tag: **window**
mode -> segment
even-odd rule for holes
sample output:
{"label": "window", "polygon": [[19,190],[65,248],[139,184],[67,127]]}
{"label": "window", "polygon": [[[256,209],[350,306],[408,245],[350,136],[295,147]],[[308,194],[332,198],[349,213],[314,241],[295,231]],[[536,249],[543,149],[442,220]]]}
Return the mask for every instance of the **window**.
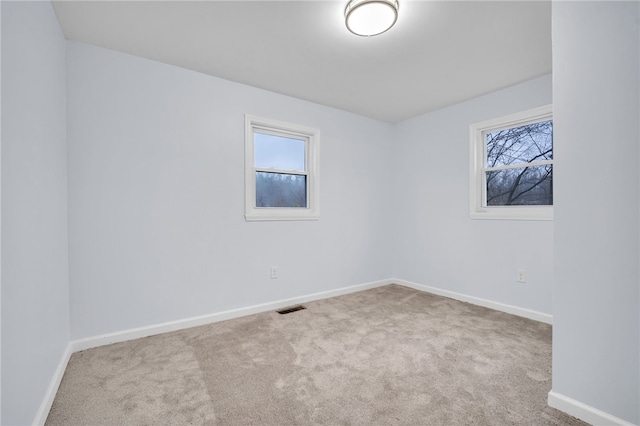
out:
{"label": "window", "polygon": [[553,216],[553,133],[552,109],[549,105],[516,114],[484,122],[474,124],[470,126],[471,163],[470,196],[471,218],[506,219],[550,220]]}
{"label": "window", "polygon": [[318,168],[319,144],[319,134],[318,130],[248,115],[245,116],[245,220],[313,220],[319,218],[319,172]]}

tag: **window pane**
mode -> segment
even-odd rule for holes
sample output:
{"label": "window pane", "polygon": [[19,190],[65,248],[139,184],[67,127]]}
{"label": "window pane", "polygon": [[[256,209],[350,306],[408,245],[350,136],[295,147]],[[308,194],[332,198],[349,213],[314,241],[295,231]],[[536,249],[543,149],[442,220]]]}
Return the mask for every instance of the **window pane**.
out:
{"label": "window pane", "polygon": [[487,152],[487,167],[493,167],[526,163],[536,161],[553,160],[553,154],[552,121],[550,120],[488,133],[485,136]]}
{"label": "window pane", "polygon": [[553,205],[552,185],[553,187],[552,165],[543,165],[545,166],[528,167],[502,170],[498,171],[490,171],[486,173],[487,185],[487,195],[486,206],[492,206],[523,205]]}
{"label": "window pane", "polygon": [[278,173],[256,172],[256,207],[307,207],[307,191],[306,176],[302,175],[282,174]]}
{"label": "window pane", "polygon": [[254,155],[255,167],[297,171],[305,172],[305,153],[306,141],[302,139],[297,139],[254,132]]}

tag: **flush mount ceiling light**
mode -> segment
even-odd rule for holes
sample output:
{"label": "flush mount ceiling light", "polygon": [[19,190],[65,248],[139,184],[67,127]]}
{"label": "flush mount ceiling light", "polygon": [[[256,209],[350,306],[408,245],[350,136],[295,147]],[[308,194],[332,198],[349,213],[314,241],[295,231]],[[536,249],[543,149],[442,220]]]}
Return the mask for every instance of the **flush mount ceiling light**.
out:
{"label": "flush mount ceiling light", "polygon": [[360,36],[374,36],[383,33],[389,29],[395,24],[398,14],[398,0],[350,0],[347,5],[345,11],[345,23],[347,28],[353,33]]}

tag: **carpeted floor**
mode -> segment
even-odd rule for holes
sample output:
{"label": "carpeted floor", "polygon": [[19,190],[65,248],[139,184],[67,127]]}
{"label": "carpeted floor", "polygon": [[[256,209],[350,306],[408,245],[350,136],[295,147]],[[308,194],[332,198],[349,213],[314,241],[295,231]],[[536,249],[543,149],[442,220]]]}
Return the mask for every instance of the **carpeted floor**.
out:
{"label": "carpeted floor", "polygon": [[545,324],[391,284],[371,290],[305,304],[308,309],[285,315],[269,312],[195,328],[97,348],[72,355],[46,425],[180,425],[187,424],[234,425],[580,425],[585,424],[546,405],[546,398],[551,386],[551,327]]}

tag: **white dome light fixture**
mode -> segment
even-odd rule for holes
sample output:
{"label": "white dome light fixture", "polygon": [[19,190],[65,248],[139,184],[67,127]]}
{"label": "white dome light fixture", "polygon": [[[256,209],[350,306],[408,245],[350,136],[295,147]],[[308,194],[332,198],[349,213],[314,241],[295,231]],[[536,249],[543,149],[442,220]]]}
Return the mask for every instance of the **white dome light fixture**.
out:
{"label": "white dome light fixture", "polygon": [[350,0],[347,5],[345,11],[345,23],[348,30],[354,34],[367,37],[382,34],[391,28],[397,20],[398,14],[398,0]]}

